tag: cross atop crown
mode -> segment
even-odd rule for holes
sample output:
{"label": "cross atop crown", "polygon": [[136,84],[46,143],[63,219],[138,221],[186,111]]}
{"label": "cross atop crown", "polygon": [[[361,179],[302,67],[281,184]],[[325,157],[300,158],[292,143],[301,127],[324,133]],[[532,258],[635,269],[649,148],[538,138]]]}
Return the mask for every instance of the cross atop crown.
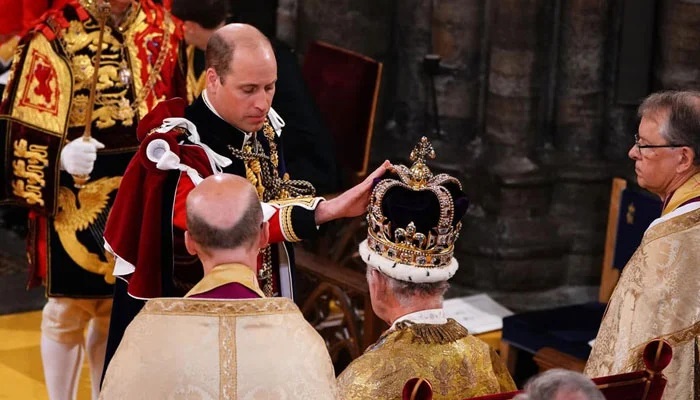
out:
{"label": "cross atop crown", "polygon": [[420,141],[411,152],[409,159],[414,162],[410,169],[410,172],[412,180],[412,186],[415,188],[425,187],[430,179],[434,176],[425,163],[427,158],[434,159],[436,155],[432,145],[427,137],[423,136]]}
{"label": "cross atop crown", "polygon": [[416,163],[420,163],[425,164],[426,158],[434,159],[436,156],[434,149],[431,143],[427,138],[428,137],[423,136],[420,141],[414,148],[410,154],[410,160]]}

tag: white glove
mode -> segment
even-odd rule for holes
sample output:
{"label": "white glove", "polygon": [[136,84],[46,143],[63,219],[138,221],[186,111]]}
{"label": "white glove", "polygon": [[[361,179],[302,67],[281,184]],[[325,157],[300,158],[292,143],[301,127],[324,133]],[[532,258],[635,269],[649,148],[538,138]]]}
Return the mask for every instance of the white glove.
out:
{"label": "white glove", "polygon": [[61,152],[61,169],[72,175],[88,175],[92,172],[96,158],[97,150],[106,147],[102,143],[93,138],[86,141],[81,137],[74,140],[65,145]]}

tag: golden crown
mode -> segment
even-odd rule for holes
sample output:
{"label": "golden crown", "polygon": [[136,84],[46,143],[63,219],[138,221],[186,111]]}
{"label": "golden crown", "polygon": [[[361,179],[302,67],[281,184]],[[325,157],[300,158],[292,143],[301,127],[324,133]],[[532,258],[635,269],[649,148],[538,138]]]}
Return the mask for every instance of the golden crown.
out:
{"label": "golden crown", "polygon": [[[447,266],[451,263],[454,250],[454,244],[458,238],[461,222],[454,224],[455,206],[453,195],[446,186],[452,186],[454,191],[461,193],[462,187],[460,182],[455,178],[446,174],[434,175],[425,163],[427,158],[435,159],[435,151],[426,137],[422,137],[411,153],[409,158],[413,163],[410,169],[403,165],[393,165],[393,172],[397,174],[400,180],[388,178],[380,181],[373,189],[367,214],[368,228],[367,246],[372,251],[396,263],[427,268],[439,268]],[[398,188],[410,191],[403,198],[418,194],[432,193],[437,200],[439,210],[431,210],[433,214],[438,216],[437,220],[425,220],[427,214],[417,209],[405,212],[401,219],[408,224],[399,227],[397,221],[391,221],[385,214],[385,208],[390,208],[392,204],[387,204],[387,193]],[[422,232],[416,226],[430,227]]]}

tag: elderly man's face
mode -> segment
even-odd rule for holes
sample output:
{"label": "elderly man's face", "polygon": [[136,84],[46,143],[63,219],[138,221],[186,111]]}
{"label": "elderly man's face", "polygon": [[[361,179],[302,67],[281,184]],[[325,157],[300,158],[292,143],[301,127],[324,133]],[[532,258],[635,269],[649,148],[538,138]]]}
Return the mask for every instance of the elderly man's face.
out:
{"label": "elderly man's face", "polygon": [[[668,194],[668,189],[678,173],[677,169],[681,160],[679,151],[682,147],[640,148],[636,144],[628,151],[628,156],[635,161],[635,172],[640,186],[656,194]],[[661,135],[661,128],[667,122],[668,112],[659,112],[642,117],[638,130],[638,145],[669,145],[668,141]]]}

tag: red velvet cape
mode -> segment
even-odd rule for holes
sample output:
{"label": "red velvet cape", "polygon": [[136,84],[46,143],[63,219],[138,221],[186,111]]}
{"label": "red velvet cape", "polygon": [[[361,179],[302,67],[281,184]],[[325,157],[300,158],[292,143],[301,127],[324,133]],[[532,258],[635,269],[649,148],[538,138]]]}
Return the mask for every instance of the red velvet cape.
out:
{"label": "red velvet cape", "polygon": [[[163,255],[167,252],[172,253],[170,246],[163,246],[167,234],[172,238],[172,221],[163,221],[164,207],[171,207],[174,200],[174,193],[169,193],[165,186],[166,181],[171,174],[180,175],[181,171],[177,170],[164,171],[157,169],[155,164],[146,157],[146,149],[151,140],[162,139],[169,143],[170,149],[180,157],[180,162],[195,169],[203,176],[213,175],[209,161],[203,149],[197,145],[178,145],[182,132],[177,130],[164,133],[151,132],[162,124],[163,119],[170,117],[184,117],[185,101],[179,97],[162,102],[140,121],[137,134],[140,142],[139,149],[127,167],[105,229],[104,238],[116,255],[135,267],[135,272],[127,278],[129,283],[128,292],[131,296],[138,298],[150,298],[163,296],[162,277],[163,272],[167,267],[164,263],[173,261]],[[171,226],[170,231],[164,231],[164,226]]]}

